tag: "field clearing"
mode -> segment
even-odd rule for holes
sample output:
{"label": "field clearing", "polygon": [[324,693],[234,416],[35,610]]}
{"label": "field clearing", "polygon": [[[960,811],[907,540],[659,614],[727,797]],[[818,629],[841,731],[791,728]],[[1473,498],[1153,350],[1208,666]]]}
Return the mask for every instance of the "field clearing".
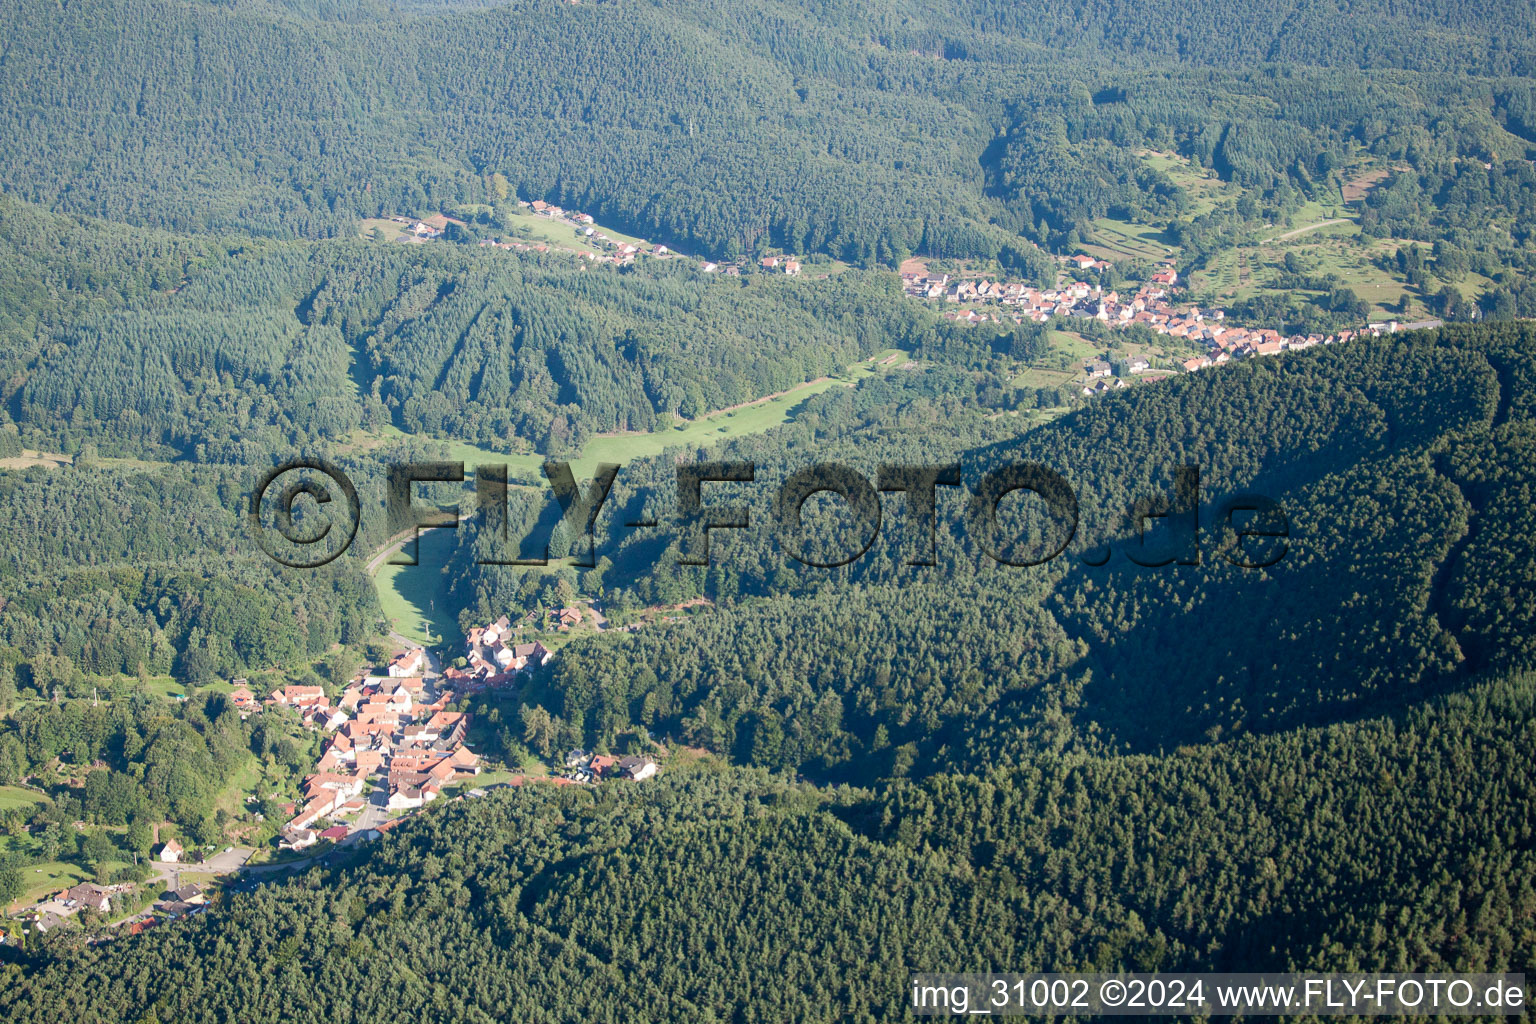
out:
{"label": "field clearing", "polygon": [[482,788],[503,783],[507,783],[516,778],[548,773],[546,767],[535,758],[530,758],[529,762],[521,766],[516,770],[485,770],[479,775],[465,780],[465,789],[474,788]]}
{"label": "field clearing", "polygon": [[432,644],[457,633],[457,621],[450,613],[446,565],[455,545],[455,530],[423,530],[416,547],[417,565],[408,566],[384,563],[373,579],[381,607],[391,630],[421,644]]}
{"label": "field clearing", "polygon": [[215,801],[215,810],[222,809],[232,817],[236,817],[246,811],[245,796],[257,791],[263,781],[263,765],[256,757],[251,757],[230,779]]}
{"label": "field clearing", "polygon": [[46,452],[24,448],[21,455],[0,459],[0,469],[25,469],[37,466],[56,468],[73,464],[73,458],[63,454]]}
{"label": "field clearing", "polygon": [[532,759],[529,764],[517,770],[485,770],[479,775],[458,780],[443,788],[443,795],[450,798],[466,795],[472,789],[486,789],[491,786],[517,784],[513,780],[533,780],[548,777],[548,769],[542,762]]}
{"label": "field clearing", "polygon": [[[603,247],[588,239],[581,230],[559,220],[536,214],[525,208],[517,208],[508,216],[506,229],[482,228],[482,233],[497,238],[505,237],[531,244],[541,244],[583,253],[597,254],[604,251]],[[431,241],[418,238],[407,226],[386,218],[367,218],[359,221],[358,236],[365,240],[389,243],[401,242],[412,243]],[[593,228],[617,242],[626,242],[642,248],[644,240],[594,223]]]}
{"label": "field clearing", "polygon": [[1047,339],[1053,350],[1061,352],[1074,361],[1080,361],[1098,357],[1101,353],[1099,348],[1076,333],[1054,329],[1047,332]]}
{"label": "field clearing", "polygon": [[414,241],[415,237],[406,226],[385,218],[367,218],[359,221],[358,230],[358,237],[365,240],[385,242]]}
{"label": "field clearing", "polygon": [[1349,239],[1358,237],[1358,227],[1355,221],[1345,218],[1333,218],[1300,228],[1301,233],[1288,239],[1276,239],[1277,244],[1286,245],[1295,242],[1306,242],[1316,239]]}
{"label": "field clearing", "polygon": [[[1341,210],[1339,204],[1323,204],[1313,200],[1306,203],[1291,215],[1289,223],[1275,225],[1270,235],[1263,240],[1263,245],[1281,243],[1293,238],[1310,236],[1313,232],[1325,230],[1351,235],[1357,230],[1349,210]],[[1343,221],[1330,225],[1329,221]]]}
{"label": "field clearing", "polygon": [[[141,680],[137,676],[88,676],[93,682],[98,681],[103,689],[109,689],[119,695],[134,690],[141,684],[148,693],[166,699],[175,699],[182,696],[191,696],[198,693],[231,693],[235,687],[226,679],[191,688],[168,675],[150,676]],[[104,692],[102,698],[107,698]]]}
{"label": "field clearing", "polygon": [[737,437],[764,432],[788,422],[797,407],[807,399],[837,387],[852,387],[862,380],[891,370],[907,361],[908,353],[894,349],[887,349],[839,374],[803,383],[776,395],[764,397],[727,410],[722,410],[662,431],[595,436],[574,462],[574,471],[579,476],[591,473],[599,462],[623,463],[660,455],[668,448],[680,446],[706,446]]}
{"label": "field clearing", "polygon": [[[834,376],[806,382],[788,390],[664,430],[595,436],[571,466],[576,479],[589,478],[601,461],[622,464],[663,454],[667,449],[682,446],[702,447],[769,430],[788,422],[797,407],[807,399],[837,387],[852,387],[862,380],[900,368],[908,363],[908,352],[888,348]],[[419,541],[417,566],[382,565],[373,579],[380,603],[392,630],[418,643],[429,644],[456,634],[458,628],[448,596],[448,581],[443,571],[454,546],[454,530],[423,530]],[[531,479],[541,479],[542,456],[497,454],[466,442],[440,442],[447,447],[450,460],[466,462],[466,470],[479,463],[508,463],[510,472]],[[387,428],[380,438],[409,436],[395,428]],[[533,567],[532,571],[548,571],[551,567]]]}
{"label": "field clearing", "polygon": [[1346,203],[1352,203],[1361,201],[1368,195],[1370,191],[1393,173],[1390,168],[1378,168],[1357,175],[1341,184],[1341,200]]}
{"label": "field clearing", "polygon": [[[56,469],[74,465],[74,457],[61,453],[24,449],[22,455],[0,459],[0,470],[23,470],[34,467]],[[159,469],[173,464],[167,461],[141,459],[137,458],[96,456],[91,459],[91,464],[106,468]]]}
{"label": "field clearing", "polygon": [[[557,220],[535,214],[524,208],[517,208],[509,219],[507,230],[491,232],[499,237],[504,234],[520,240],[541,243],[582,252],[595,253],[603,251],[587,239],[574,227]],[[619,241],[629,240],[628,236],[622,236],[615,232],[593,225],[597,229]]]}
{"label": "field clearing", "polygon": [[1045,388],[1058,387],[1072,380],[1077,375],[1073,370],[1034,366],[1026,369],[1014,377],[1010,384],[1016,387]]}
{"label": "field clearing", "polygon": [[[1130,259],[1160,260],[1177,252],[1160,228],[1111,218],[1101,218],[1095,221],[1095,234],[1093,241],[1086,246],[1090,253],[1112,261]],[[1094,254],[1093,249],[1101,250]]]}
{"label": "field clearing", "polygon": [[21,869],[22,896],[8,907],[11,912],[36,902],[39,898],[93,879],[80,865],[59,861],[29,865]]}
{"label": "field clearing", "polygon": [[1469,271],[1458,281],[1453,283],[1465,298],[1473,300],[1484,291],[1494,286],[1493,280],[1475,272]]}
{"label": "field clearing", "polygon": [[182,886],[193,885],[205,887],[218,881],[226,876],[217,872],[192,870],[177,870],[177,879]]}
{"label": "field clearing", "polygon": [[31,807],[36,805],[49,803],[50,799],[46,794],[22,787],[12,786],[0,786],[0,811]]}
{"label": "field clearing", "polygon": [[168,699],[173,699],[180,695],[188,695],[189,688],[169,675],[149,677],[143,681],[145,687],[152,694]]}
{"label": "field clearing", "polygon": [[1162,172],[1175,184],[1187,192],[1193,205],[1192,214],[1199,215],[1208,213],[1223,199],[1236,194],[1234,190],[1212,171],[1202,167],[1198,167],[1188,160],[1175,154],[1150,151],[1140,154],[1147,165]]}

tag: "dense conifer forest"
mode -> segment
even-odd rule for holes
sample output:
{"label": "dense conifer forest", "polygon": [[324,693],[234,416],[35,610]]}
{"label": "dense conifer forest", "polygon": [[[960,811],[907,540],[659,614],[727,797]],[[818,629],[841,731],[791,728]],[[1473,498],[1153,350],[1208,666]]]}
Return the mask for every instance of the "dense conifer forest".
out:
{"label": "dense conifer forest", "polygon": [[[508,2],[495,4],[227,3],[180,0],[20,0],[0,16],[6,47],[0,117],[29,129],[0,145],[7,192],[59,209],[182,231],[251,232],[278,237],[346,236],[357,218],[535,198],[586,209],[622,228],[727,257],[772,245],[890,266],[912,252],[1039,264],[1015,233],[1050,247],[1072,247],[1092,219],[1113,210],[1148,211],[1185,234],[1211,230],[1176,184],[1131,159],[1132,149],[1175,150],[1245,186],[1275,210],[1323,194],[1360,152],[1400,169],[1400,190],[1468,235],[1480,225],[1456,220],[1458,206],[1480,202],[1529,225],[1533,16],[1520,4],[1402,3],[1386,18],[1370,3],[1303,4],[1289,14],[1226,0],[1149,11],[1128,2],[1063,9],[1044,3],[897,4],[877,15],[850,4],[741,9],[729,4]],[[1457,242],[1527,258],[1525,229]],[[1383,203],[1383,219],[1414,215]]]}
{"label": "dense conifer forest", "polygon": [[982,970],[1003,962],[1018,970],[1469,970],[1530,962],[1536,947],[1529,746],[1536,714],[1529,677],[1513,677],[1395,715],[1181,750],[1162,757],[1036,753],[982,774],[952,774],[883,790],[821,789],[750,770],[683,770],[652,785],[590,789],[529,786],[421,817],[352,863],[238,896],[218,913],[102,947],[80,948],[32,971],[11,965],[0,1001],[11,1021],[225,1020],[229,1008],[301,1021],[438,1015],[466,1021],[527,1020],[893,1019],[902,1016],[912,970]]}

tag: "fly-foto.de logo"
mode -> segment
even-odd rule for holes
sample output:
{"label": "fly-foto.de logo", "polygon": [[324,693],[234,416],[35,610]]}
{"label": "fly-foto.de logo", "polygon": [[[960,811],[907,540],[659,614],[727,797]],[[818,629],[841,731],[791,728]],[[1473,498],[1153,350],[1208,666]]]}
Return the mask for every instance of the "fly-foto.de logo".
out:
{"label": "fly-foto.de logo", "polygon": [[[854,468],[834,463],[815,464],[788,473],[758,509],[741,501],[745,487],[759,482],[757,465],[745,460],[676,465],[674,512],[663,519],[675,530],[678,564],[709,566],[712,534],[767,526],[783,553],[805,565],[828,569],[850,564],[865,556],[880,535],[886,514],[882,495],[904,494],[905,565],[938,565],[939,496],[955,493],[963,504],[958,521],[979,550],[1001,565],[1031,568],[1063,556],[1079,533],[1079,497],[1062,474],[1035,462],[1008,463],[966,478],[960,464],[881,464],[872,480]],[[258,546],[273,559],[290,567],[319,568],[345,553],[357,535],[362,513],[357,489],[341,469],[320,460],[300,460],[272,468],[260,478],[250,496],[246,519]],[[1171,493],[1136,498],[1123,513],[1124,528],[1114,540],[1079,550],[1072,556],[1090,567],[1108,564],[1118,546],[1128,561],[1143,567],[1201,564],[1202,508],[1199,466],[1183,465],[1174,468]],[[1220,537],[1216,553],[1231,565],[1254,570],[1276,565],[1287,553],[1291,526],[1282,506],[1266,496],[1243,492],[1224,496],[1206,509]],[[568,565],[596,566],[595,526],[621,467],[600,463],[590,481],[578,482],[569,462],[551,461],[542,464],[568,537],[582,539]],[[389,468],[384,509],[391,536],[427,529],[457,529],[468,513],[421,507],[414,499],[415,483],[465,483],[463,462],[418,462]],[[481,524],[507,541],[508,466],[476,466],[474,512]],[[838,545],[819,543],[805,514],[808,501],[822,495],[840,505]],[[1032,526],[1026,529],[1000,512],[1011,495],[1029,499]],[[538,566],[550,563],[547,541],[541,557],[477,558],[479,564]],[[661,518],[624,521],[626,529],[655,529],[664,525]]]}

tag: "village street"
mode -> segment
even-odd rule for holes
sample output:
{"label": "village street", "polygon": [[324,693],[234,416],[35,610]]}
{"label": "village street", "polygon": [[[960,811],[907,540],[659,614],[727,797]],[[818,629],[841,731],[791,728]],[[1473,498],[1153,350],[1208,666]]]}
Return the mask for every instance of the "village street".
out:
{"label": "village street", "polygon": [[151,862],[152,868],[164,883],[167,890],[180,888],[179,876],[183,873],[225,875],[242,870],[255,851],[251,847],[235,846],[214,854],[200,863],[167,863],[157,860]]}

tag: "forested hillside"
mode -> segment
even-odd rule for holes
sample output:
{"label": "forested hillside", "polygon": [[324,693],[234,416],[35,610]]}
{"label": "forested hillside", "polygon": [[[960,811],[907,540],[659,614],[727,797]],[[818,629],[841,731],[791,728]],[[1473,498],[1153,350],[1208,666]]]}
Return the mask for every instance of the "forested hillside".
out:
{"label": "forested hillside", "polygon": [[173,235],[134,240],[110,224],[46,215],[14,201],[0,206],[0,222],[19,258],[6,264],[18,280],[3,296],[18,343],[9,353],[9,413],[29,445],[73,452],[88,443],[100,453],[255,465],[297,446],[341,440],[360,428],[398,427],[410,433],[477,442],[500,449],[557,453],[579,450],[594,433],[641,429],[753,400],[832,373],[886,346],[914,347],[941,330],[930,313],[903,300],[891,276],[849,271],[821,281],[715,279],[670,262],[619,273],[586,268],[562,257],[441,246],[388,248],[363,243],[218,245]]}
{"label": "forested hillside", "polygon": [[10,1021],[225,1020],[229,1011],[313,1022],[444,1016],[463,1021],[893,1019],[903,1017],[913,970],[1231,970],[1468,971],[1531,963],[1536,951],[1531,746],[1536,718],[1531,679],[1521,676],[1394,716],[1152,757],[1030,755],[986,775],[953,775],[884,792],[815,789],[748,771],[685,769],[640,787],[525,787],[427,814],[367,848],[360,861],[237,897],[214,913],[133,939],[80,949],[39,968],[6,967],[0,1007]]}
{"label": "forested hillside", "polygon": [[[1497,176],[1520,168],[1531,144],[1532,13],[1522,5],[1404,4],[1326,3],[1277,8],[1229,0],[1158,6],[971,2],[955,6],[904,0],[873,15],[864,5],[612,3],[196,3],[185,0],[20,0],[0,12],[0,118],[28,128],[0,143],[6,189],[49,207],[167,228],[314,237],[347,234],[357,217],[542,199],[588,210],[624,228],[726,257],[772,245],[891,265],[910,252],[1038,265],[1014,232],[1055,249],[1069,248],[1106,211],[1151,211],[1160,225],[1206,213],[1186,190],[1132,156],[1133,149],[1173,150],[1254,191],[1253,201],[1279,211],[1334,192],[1345,168],[1365,157],[1421,175],[1446,175],[1461,159],[1495,162]],[[1510,238],[1483,240],[1509,251]]]}
{"label": "forested hillside", "polygon": [[[6,599],[0,614],[0,707],[11,705],[18,688],[40,695],[90,693],[89,676],[175,676],[196,685],[319,656],[339,641],[357,644],[374,635],[378,607],[370,584],[355,564],[345,560],[313,573],[284,570],[255,553],[235,511],[251,482],[247,472],[170,466],[137,469],[79,464],[72,467],[0,473],[0,510],[13,543],[0,562],[0,583]],[[380,522],[362,538],[379,537]]]}
{"label": "forested hillside", "polygon": [[[1354,5],[1325,5],[1254,19],[1237,3],[1151,12],[1110,5],[1081,12],[1070,44],[1034,6],[966,5],[957,13],[908,2],[879,18],[839,5],[743,12],[728,5],[600,4],[224,4],[153,0],[24,0],[0,10],[0,118],[24,128],[0,139],[5,350],[0,411],[36,449],[237,462],[382,426],[542,454],[576,451],[596,432],[641,429],[776,392],[888,345],[911,348],[943,338],[885,277],[834,274],[829,283],[694,281],[682,262],[593,275],[553,256],[350,243],[360,217],[460,212],[489,231],[537,198],[587,210],[612,224],[724,258],[774,248],[890,267],[909,254],[963,258],[1030,279],[1054,278],[1056,254],[1105,241],[1105,223],[1146,226],[1158,253],[1178,253],[1183,273],[1211,276],[1302,211],[1336,211],[1346,181],[1371,181],[1355,201],[1357,277],[1403,281],[1418,307],[1453,320],[1536,314],[1535,115],[1524,45],[1508,29],[1529,12],[1406,4],[1384,22]],[[1327,262],[1314,272],[1288,252],[1278,294],[1241,284],[1236,312],[1248,323],[1351,326],[1370,309]],[[253,239],[337,238],[328,245]],[[1216,194],[1190,175],[1209,168]],[[1407,291],[1380,306],[1407,310]]]}
{"label": "forested hillside", "polygon": [[[1514,496],[1528,492],[1535,330],[1522,325],[1448,329],[1233,367],[1128,392],[1005,442],[982,442],[985,420],[943,416],[936,385],[886,385],[885,404],[857,419],[858,394],[823,398],[825,436],[814,436],[809,416],[778,434],[726,446],[720,454],[757,463],[757,482],[723,488],[711,503],[747,505],[753,528],[715,532],[709,568],[679,565],[672,467],[633,468],[615,486],[600,543],[601,570],[583,584],[623,607],[711,599],[714,613],[628,635],[579,639],[566,648],[533,706],[520,710],[523,732],[547,748],[612,741],[636,725],[765,766],[859,780],[1008,762],[1034,748],[1146,751],[1376,712],[1458,685],[1476,673],[1528,665],[1533,608],[1525,595],[1533,537]],[[940,487],[935,566],[908,566],[916,548],[903,501],[891,496],[881,534],[867,555],[840,569],[819,569],[797,563],[771,523],[773,492],[791,472],[809,463],[845,462],[873,480],[879,463],[940,463],[958,460],[970,486],[991,466],[1028,460],[1060,471],[1078,495],[1079,526],[1063,557],[1034,569],[1001,565],[982,552],[962,494]],[[1146,567],[1132,562],[1186,557],[1157,528],[1141,543],[1127,517],[1138,498],[1174,497],[1174,471],[1185,464],[1201,468],[1199,564]],[[1255,491],[1284,508],[1285,556],[1266,570],[1232,565],[1226,501]],[[468,590],[469,622],[495,609],[552,600],[528,575],[471,565],[477,539],[467,531],[453,573]],[[1022,539],[1003,554],[1047,551],[1061,526],[1004,516]],[[808,532],[836,539],[835,555],[857,550],[833,498]],[[645,515],[664,517],[658,530],[637,531],[621,525]]]}

